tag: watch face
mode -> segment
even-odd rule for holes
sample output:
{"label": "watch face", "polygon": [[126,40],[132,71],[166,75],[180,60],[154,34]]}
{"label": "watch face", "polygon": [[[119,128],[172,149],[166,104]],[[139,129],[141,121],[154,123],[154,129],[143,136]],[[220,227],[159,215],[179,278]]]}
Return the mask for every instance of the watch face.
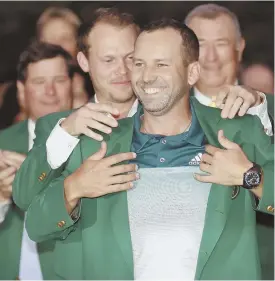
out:
{"label": "watch face", "polygon": [[256,171],[253,171],[249,172],[246,176],[246,180],[245,178],[247,185],[252,186],[256,186],[260,184],[260,180],[261,180],[259,173],[256,172]]}

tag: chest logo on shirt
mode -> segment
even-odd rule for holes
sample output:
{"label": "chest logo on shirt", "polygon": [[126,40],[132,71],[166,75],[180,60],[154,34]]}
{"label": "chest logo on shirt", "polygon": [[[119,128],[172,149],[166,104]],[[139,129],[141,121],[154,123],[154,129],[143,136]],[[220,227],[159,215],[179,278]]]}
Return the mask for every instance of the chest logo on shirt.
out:
{"label": "chest logo on shirt", "polygon": [[202,155],[202,153],[198,153],[196,156],[189,161],[189,165],[192,166],[199,166],[201,161]]}

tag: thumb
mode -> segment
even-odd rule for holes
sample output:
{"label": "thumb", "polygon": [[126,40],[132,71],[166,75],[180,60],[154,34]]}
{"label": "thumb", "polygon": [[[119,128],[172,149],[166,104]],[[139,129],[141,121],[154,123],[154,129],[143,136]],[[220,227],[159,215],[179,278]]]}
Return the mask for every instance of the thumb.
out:
{"label": "thumb", "polygon": [[218,133],[218,140],[221,145],[226,149],[236,149],[238,145],[236,143],[232,142],[224,136],[224,134],[223,130],[219,130]]}
{"label": "thumb", "polygon": [[90,160],[97,161],[103,159],[106,154],[107,150],[107,145],[105,141],[102,141],[101,144],[101,146],[99,150],[88,158]]}

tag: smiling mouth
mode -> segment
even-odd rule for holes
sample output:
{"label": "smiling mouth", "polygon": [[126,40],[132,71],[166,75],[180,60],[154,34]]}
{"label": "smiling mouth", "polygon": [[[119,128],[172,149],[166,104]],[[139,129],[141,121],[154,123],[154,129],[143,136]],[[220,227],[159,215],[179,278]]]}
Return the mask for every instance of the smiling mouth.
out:
{"label": "smiling mouth", "polygon": [[143,88],[143,91],[146,92],[144,93],[149,95],[156,94],[163,92],[166,88],[167,87],[161,87],[159,88],[153,87],[151,88]]}
{"label": "smiling mouth", "polygon": [[111,84],[118,85],[128,85],[132,82],[128,81],[120,81],[118,82],[114,82]]}

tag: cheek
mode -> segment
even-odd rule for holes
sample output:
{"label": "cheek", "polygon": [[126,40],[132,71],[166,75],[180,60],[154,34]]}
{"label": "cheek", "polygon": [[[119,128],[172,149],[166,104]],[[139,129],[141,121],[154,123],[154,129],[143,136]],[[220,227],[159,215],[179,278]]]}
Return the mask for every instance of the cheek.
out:
{"label": "cheek", "polygon": [[235,52],[230,48],[217,48],[217,52],[220,62],[225,64],[227,65],[235,62]]}
{"label": "cheek", "polygon": [[91,69],[91,76],[93,80],[94,83],[104,85],[109,84],[116,76],[116,71],[117,67],[114,65],[101,64]]}
{"label": "cheek", "polygon": [[29,102],[35,102],[40,99],[40,97],[44,94],[44,90],[43,86],[31,86],[29,87],[28,87],[25,95],[25,99]]}
{"label": "cheek", "polygon": [[60,99],[69,99],[72,95],[72,89],[70,84],[69,83],[66,85],[57,85],[56,87],[56,91],[57,95],[59,98]]}

